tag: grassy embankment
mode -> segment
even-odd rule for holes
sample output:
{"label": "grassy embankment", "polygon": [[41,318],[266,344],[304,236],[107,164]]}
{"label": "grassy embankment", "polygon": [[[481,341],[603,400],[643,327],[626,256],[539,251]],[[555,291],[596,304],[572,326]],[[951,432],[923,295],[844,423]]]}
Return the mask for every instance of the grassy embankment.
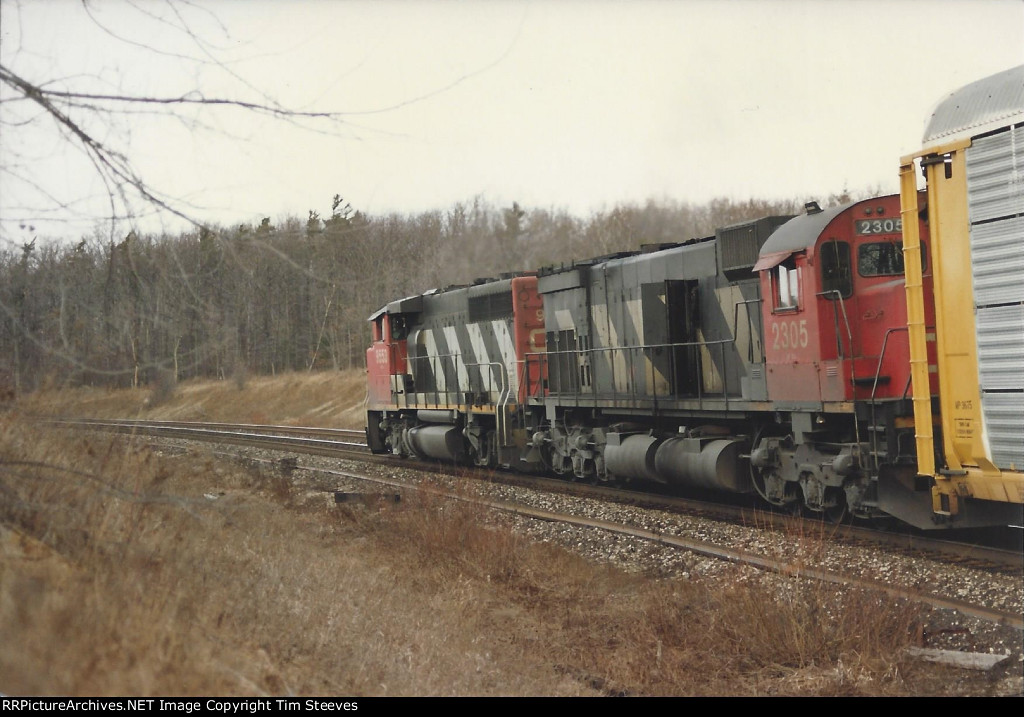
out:
{"label": "grassy embankment", "polygon": [[272,471],[195,450],[179,456],[157,451],[145,441],[44,428],[24,417],[35,411],[73,415],[362,426],[362,373],[251,378],[242,389],[229,381],[183,384],[154,402],[149,392],[81,390],[38,394],[0,413],[0,692],[8,694],[116,694],[575,695],[579,694],[762,695],[924,694],[927,669],[901,659],[901,650],[915,634],[915,612],[872,597],[779,578],[771,587],[725,578],[709,583],[630,573],[585,561],[563,549],[523,539],[503,519],[448,500],[415,497],[384,510],[338,509],[324,494],[308,491]]}

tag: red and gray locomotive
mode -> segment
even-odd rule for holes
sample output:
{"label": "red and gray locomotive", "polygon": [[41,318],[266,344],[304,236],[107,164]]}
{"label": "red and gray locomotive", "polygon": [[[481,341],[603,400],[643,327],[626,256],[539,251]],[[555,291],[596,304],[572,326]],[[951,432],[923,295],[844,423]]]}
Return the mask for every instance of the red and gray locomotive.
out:
{"label": "red and gray locomotive", "polygon": [[[769,217],[717,230],[716,236],[661,246],[397,300],[371,316],[373,342],[367,354],[369,379],[368,442],[374,451],[531,471],[549,471],[579,480],[632,480],[743,493],[757,491],[767,502],[836,516],[848,510],[858,517],[892,515],[923,527],[931,525],[931,504],[916,481],[899,196],[893,195],[822,210],[812,203],[800,217]],[[964,514],[958,524],[987,523],[988,517]],[[925,282],[929,281],[927,248],[921,255]]]}

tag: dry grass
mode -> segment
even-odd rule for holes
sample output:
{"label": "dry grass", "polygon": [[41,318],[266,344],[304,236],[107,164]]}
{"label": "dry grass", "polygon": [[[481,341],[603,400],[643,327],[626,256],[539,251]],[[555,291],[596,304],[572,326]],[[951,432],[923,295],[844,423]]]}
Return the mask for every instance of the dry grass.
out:
{"label": "dry grass", "polygon": [[246,376],[238,371],[228,381],[198,380],[177,383],[163,375],[153,386],[132,390],[120,390],[86,387],[71,389],[52,388],[22,397],[18,404],[21,410],[51,415],[120,418],[267,423],[360,429],[364,427],[365,371],[353,370],[337,372],[293,373],[276,376]]}
{"label": "dry grass", "polygon": [[684,695],[791,694],[876,694],[904,688],[891,678],[891,666],[899,664],[898,655],[916,631],[917,610],[858,593],[838,594],[833,587],[786,577],[758,583],[724,581],[726,588],[679,581],[656,580],[589,563],[563,549],[523,540],[502,517],[495,517],[470,504],[416,496],[412,508],[361,527],[409,561],[410,568],[427,564],[443,579],[467,579],[501,585],[499,613],[510,621],[506,628],[510,640],[526,640],[527,652],[547,654],[556,673],[572,676],[604,694]]}
{"label": "dry grass", "polygon": [[[524,692],[515,679],[487,682],[479,672],[462,675],[465,660],[476,653],[482,665],[487,654],[463,628],[462,614],[474,610],[474,600],[451,612],[441,605],[447,592],[427,598],[413,586],[403,586],[384,556],[329,509],[326,494],[303,496],[284,491],[273,473],[195,457],[167,460],[146,449],[56,433],[44,436],[9,423],[3,427],[2,480],[6,497],[2,522],[13,527],[0,578],[0,691],[11,694],[242,694],[279,693],[418,694]],[[57,467],[76,464],[75,472]]]}
{"label": "dry grass", "polygon": [[[138,441],[45,430],[0,414],[0,691],[9,694],[102,694],[591,695],[614,694],[687,695],[835,695],[924,693],[913,669],[897,656],[914,634],[915,612],[854,592],[838,595],[828,588],[787,578],[757,584],[726,580],[715,585],[649,578],[586,562],[568,551],[524,539],[507,521],[463,502],[417,493],[392,506],[337,508],[325,493],[311,492],[274,469],[194,455],[164,456]],[[328,378],[306,388],[294,377],[284,379],[287,394],[319,398],[262,420],[345,413],[343,398],[322,411]],[[116,416],[115,400],[84,394],[74,408],[103,405]],[[188,413],[181,401],[194,387],[186,384],[160,409]],[[242,391],[227,383],[223,390],[234,395],[268,383],[252,377]]]}

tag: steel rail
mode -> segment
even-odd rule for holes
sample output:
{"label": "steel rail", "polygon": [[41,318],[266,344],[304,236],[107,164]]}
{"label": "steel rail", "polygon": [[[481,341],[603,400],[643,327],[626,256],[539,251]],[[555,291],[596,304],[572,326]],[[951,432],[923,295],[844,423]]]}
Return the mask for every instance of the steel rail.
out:
{"label": "steel rail", "polygon": [[176,428],[203,428],[207,429],[246,432],[256,434],[342,436],[364,436],[366,431],[358,429],[344,429],[324,427],[262,424],[157,420],[68,418],[47,419],[53,422],[86,425],[103,425],[146,426]]}

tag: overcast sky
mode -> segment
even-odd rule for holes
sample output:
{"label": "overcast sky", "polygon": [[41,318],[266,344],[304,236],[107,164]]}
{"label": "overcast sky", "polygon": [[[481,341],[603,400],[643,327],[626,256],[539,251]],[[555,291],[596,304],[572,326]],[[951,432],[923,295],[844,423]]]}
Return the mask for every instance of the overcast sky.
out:
{"label": "overcast sky", "polygon": [[[1024,3],[1019,0],[806,0],[610,2],[526,1],[442,2],[295,0],[212,1],[171,5],[158,1],[2,0],[0,57],[4,67],[33,82],[78,91],[173,96],[197,89],[210,96],[277,102],[289,109],[343,113],[337,122],[303,122],[306,128],[234,110],[188,110],[189,123],[149,113],[108,121],[81,114],[82,124],[127,155],[148,182],[202,220],[230,225],[316,210],[326,216],[334,193],[369,214],[445,209],[479,195],[494,203],[569,210],[578,215],[647,198],[702,202],[717,196],[812,199],[845,189],[896,192],[899,156],[917,149],[927,115],[942,96],[975,79],[1024,63]],[[77,238],[110,210],[105,190],[83,156],[24,102],[0,103],[0,213],[2,242],[20,244],[28,230]],[[179,221],[147,218],[142,227],[179,229]],[[175,30],[179,12],[196,38]]]}

